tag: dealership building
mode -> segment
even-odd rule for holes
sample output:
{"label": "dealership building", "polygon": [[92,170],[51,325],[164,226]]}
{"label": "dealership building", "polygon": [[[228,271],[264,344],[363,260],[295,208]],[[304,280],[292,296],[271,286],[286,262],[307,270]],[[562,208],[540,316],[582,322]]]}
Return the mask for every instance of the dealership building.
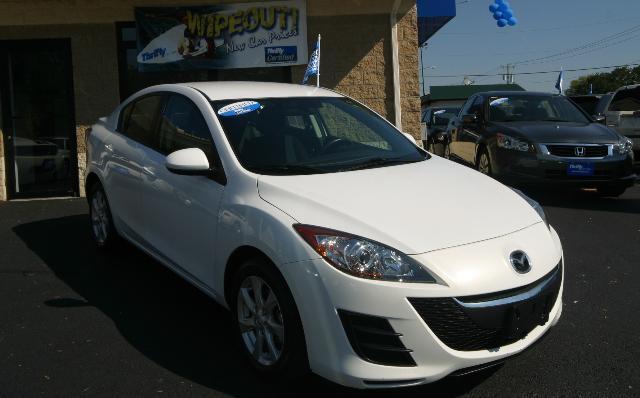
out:
{"label": "dealership building", "polygon": [[154,84],[197,81],[246,80],[301,83],[309,57],[321,35],[321,85],[356,98],[417,139],[420,133],[420,107],[418,69],[418,42],[416,0],[340,0],[240,1],[113,0],[97,1],[75,0],[1,0],[0,25],[0,200],[24,198],[84,195],[83,178],[86,159],[84,139],[86,130],[100,117],[110,114],[119,103],[137,90]]}

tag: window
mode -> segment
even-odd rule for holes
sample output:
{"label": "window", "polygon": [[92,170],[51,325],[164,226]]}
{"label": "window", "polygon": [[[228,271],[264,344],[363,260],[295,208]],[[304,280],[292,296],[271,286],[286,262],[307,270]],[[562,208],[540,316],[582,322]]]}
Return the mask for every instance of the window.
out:
{"label": "window", "polygon": [[475,114],[479,116],[483,114],[483,108],[484,98],[481,96],[477,96],[474,100],[471,106],[468,111],[468,114]]}
{"label": "window", "polygon": [[489,120],[497,122],[542,121],[587,123],[589,121],[576,105],[563,96],[518,95],[513,96],[495,97],[489,97]]}
{"label": "window", "polygon": [[194,103],[185,97],[178,95],[172,95],[169,99],[162,115],[159,134],[158,151],[166,155],[175,151],[188,148],[200,148],[207,156],[211,165],[218,164],[213,159],[214,148],[210,131],[203,116]]}
{"label": "window", "polygon": [[390,150],[389,143],[362,121],[357,118],[343,109],[330,102],[325,102],[317,109],[325,125],[330,136],[329,139],[336,139],[338,138],[367,145],[386,150]]}
{"label": "window", "polygon": [[135,101],[132,105],[129,105],[123,112],[123,133],[130,138],[148,147],[153,147],[155,122],[161,105],[163,100],[163,96],[155,95],[151,95]]}
{"label": "window", "polygon": [[[266,98],[253,100],[260,104],[260,108],[240,115],[217,116],[239,161],[246,169],[262,174],[283,174],[288,175],[326,173],[349,170],[357,168],[382,167],[397,164],[423,161],[429,157],[382,118],[351,100],[342,98]],[[237,100],[211,102],[216,112]]]}
{"label": "window", "polygon": [[476,96],[472,96],[474,97],[469,98],[465,104],[463,106],[461,111],[460,116],[471,113],[469,111],[471,107],[471,106],[477,97]]}
{"label": "window", "polygon": [[609,111],[640,111],[640,86],[630,89],[626,89],[618,91],[613,98],[609,107]]}

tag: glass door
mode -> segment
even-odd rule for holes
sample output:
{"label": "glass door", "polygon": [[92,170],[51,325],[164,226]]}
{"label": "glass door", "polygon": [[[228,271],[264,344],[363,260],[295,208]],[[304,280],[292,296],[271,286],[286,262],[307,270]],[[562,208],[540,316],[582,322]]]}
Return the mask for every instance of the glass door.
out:
{"label": "glass door", "polygon": [[18,198],[77,195],[78,188],[76,142],[70,45],[69,40],[22,40],[18,41],[0,41],[0,89],[2,108],[2,120],[9,198]]}

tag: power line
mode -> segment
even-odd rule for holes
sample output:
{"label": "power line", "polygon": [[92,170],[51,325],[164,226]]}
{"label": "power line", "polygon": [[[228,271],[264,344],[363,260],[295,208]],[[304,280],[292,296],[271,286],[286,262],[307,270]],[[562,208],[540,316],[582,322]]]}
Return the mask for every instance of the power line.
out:
{"label": "power line", "polygon": [[640,32],[640,25],[635,25],[635,26],[605,37],[598,40],[587,43],[580,46],[565,50],[559,52],[551,55],[515,62],[512,64],[519,65],[539,63],[542,61],[567,55],[589,49],[600,49],[608,47],[611,42],[629,35]]}
{"label": "power line", "polygon": [[[585,68],[569,69],[564,69],[564,72],[574,72],[581,71],[596,70],[618,68],[633,66],[640,66],[639,60],[632,63],[621,65],[605,66]],[[468,76],[471,77],[490,77],[501,76],[504,74],[463,74],[461,75],[425,75],[425,78],[455,78]],[[534,75],[539,74],[560,73],[562,70],[553,70],[549,71],[525,72],[513,73],[511,75]]]}

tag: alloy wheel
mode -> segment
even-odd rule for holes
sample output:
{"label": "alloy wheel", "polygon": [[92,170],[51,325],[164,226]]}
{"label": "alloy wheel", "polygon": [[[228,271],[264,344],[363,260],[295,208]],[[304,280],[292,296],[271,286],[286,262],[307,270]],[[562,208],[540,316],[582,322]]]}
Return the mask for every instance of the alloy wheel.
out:
{"label": "alloy wheel", "polygon": [[482,153],[479,160],[478,169],[480,172],[486,175],[490,175],[491,174],[490,165],[489,159],[486,153]]}
{"label": "alloy wheel", "polygon": [[248,351],[258,363],[264,366],[269,366],[274,364],[281,358],[284,345],[284,326],[281,306],[272,288],[260,277],[252,275],[244,279],[238,292],[237,303],[238,320],[243,343]]}
{"label": "alloy wheel", "polygon": [[97,190],[94,194],[91,200],[91,220],[94,236],[99,244],[104,244],[106,241],[108,236],[109,220],[107,209],[107,204],[103,193],[101,190]]}

